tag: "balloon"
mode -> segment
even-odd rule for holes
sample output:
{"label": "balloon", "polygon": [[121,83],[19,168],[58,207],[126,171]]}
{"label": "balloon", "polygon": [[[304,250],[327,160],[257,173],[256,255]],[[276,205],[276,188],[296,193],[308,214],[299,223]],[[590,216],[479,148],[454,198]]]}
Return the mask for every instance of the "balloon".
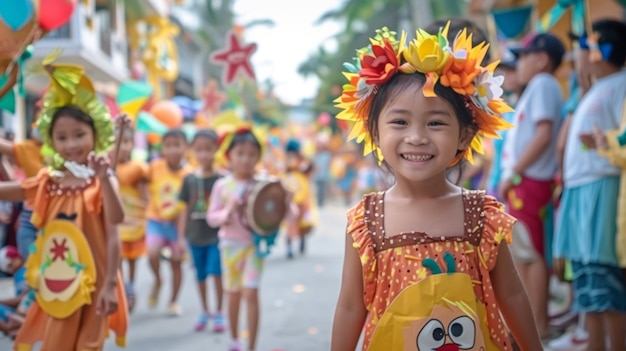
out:
{"label": "balloon", "polygon": [[171,101],[167,100],[163,100],[155,103],[150,110],[150,112],[155,118],[168,127],[173,128],[179,128],[183,121],[183,113],[180,107],[175,103]]}
{"label": "balloon", "polygon": [[39,16],[38,21],[39,25],[42,29],[50,31],[63,26],[71,17],[76,5],[77,0],[40,0],[39,5]]}
{"label": "balloon", "polygon": [[326,112],[322,112],[318,117],[318,121],[321,126],[326,126],[330,124],[331,120],[331,115]]}
{"label": "balloon", "polygon": [[35,14],[35,8],[32,0],[13,0],[11,1],[0,1],[0,20],[13,31],[18,31],[28,24]]}

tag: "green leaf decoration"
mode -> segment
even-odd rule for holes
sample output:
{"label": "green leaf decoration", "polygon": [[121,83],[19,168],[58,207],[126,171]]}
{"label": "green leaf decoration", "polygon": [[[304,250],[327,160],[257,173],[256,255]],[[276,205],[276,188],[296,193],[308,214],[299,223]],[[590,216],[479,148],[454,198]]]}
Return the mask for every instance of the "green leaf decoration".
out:
{"label": "green leaf decoration", "polygon": [[75,263],[73,260],[73,259],[70,252],[68,252],[65,260],[67,264],[71,267],[74,267]]}

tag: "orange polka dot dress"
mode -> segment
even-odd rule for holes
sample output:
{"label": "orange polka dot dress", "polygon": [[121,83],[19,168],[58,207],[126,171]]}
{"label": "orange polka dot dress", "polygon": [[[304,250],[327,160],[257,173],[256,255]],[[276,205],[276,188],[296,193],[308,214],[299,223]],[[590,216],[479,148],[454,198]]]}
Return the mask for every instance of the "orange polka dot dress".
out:
{"label": "orange polka dot dress", "polygon": [[443,255],[450,254],[454,257],[454,265],[457,273],[465,273],[469,276],[478,303],[484,306],[489,341],[486,350],[512,350],[507,330],[498,309],[489,274],[495,265],[499,245],[503,239],[510,241],[514,218],[503,212],[502,205],[482,191],[474,191],[464,190],[462,195],[465,213],[463,234],[458,236],[434,237],[418,232],[401,233],[393,235],[386,235],[384,227],[384,192],[365,195],[358,205],[347,212],[349,222],[347,233],[352,236],[355,248],[359,251],[362,266],[364,290],[364,302],[369,313],[366,321],[363,350],[368,350],[370,342],[379,321],[389,306],[404,289],[426,278],[432,274],[422,263],[429,257],[442,267],[446,265]]}

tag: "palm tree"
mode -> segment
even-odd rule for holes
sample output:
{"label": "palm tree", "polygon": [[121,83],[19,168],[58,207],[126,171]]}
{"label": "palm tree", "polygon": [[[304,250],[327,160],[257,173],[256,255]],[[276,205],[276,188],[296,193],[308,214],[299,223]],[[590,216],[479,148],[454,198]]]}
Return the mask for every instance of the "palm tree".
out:
{"label": "palm tree", "polygon": [[336,98],[337,88],[341,86],[345,81],[342,75],[338,74],[342,69],[342,62],[351,61],[355,54],[354,43],[362,43],[366,45],[374,29],[386,26],[398,30],[406,30],[410,36],[414,33],[414,28],[427,26],[434,18],[463,16],[465,9],[464,0],[389,0],[385,2],[377,0],[347,0],[337,9],[329,11],[320,17],[318,23],[330,20],[344,21],[344,29],[334,37],[338,42],[338,48],[336,52],[330,53],[321,48],[300,65],[298,72],[305,77],[315,75],[321,82],[314,108],[315,112],[327,112],[333,114],[337,112],[332,101]]}

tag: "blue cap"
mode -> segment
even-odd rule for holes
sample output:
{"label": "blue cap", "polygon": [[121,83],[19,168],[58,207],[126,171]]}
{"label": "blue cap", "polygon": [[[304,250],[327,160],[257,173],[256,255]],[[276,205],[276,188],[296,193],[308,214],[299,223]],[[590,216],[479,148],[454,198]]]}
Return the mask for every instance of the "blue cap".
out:
{"label": "blue cap", "polygon": [[301,149],[301,145],[299,141],[294,139],[289,139],[286,145],[286,152],[294,152],[299,153]]}

